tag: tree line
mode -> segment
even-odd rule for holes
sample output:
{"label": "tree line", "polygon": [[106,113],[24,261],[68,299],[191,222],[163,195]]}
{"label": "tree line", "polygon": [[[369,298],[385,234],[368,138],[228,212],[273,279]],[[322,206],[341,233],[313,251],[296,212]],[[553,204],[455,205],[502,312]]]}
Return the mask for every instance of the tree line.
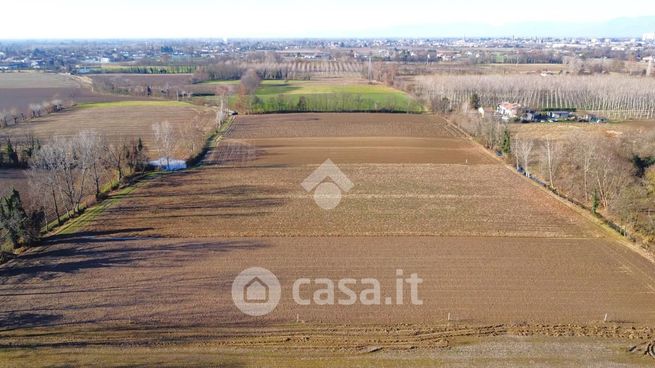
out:
{"label": "tree line", "polygon": [[280,61],[270,60],[272,61],[255,62],[223,61],[211,64],[198,66],[193,76],[193,83],[199,83],[214,80],[238,80],[249,70],[254,70],[262,80],[308,80],[315,76],[350,76],[357,77],[361,72],[362,68],[361,63],[353,61],[349,62],[326,60],[304,60]]}
{"label": "tree line", "polygon": [[633,119],[651,119],[655,117],[655,79],[651,78],[616,75],[579,76],[575,75],[548,76],[530,75],[445,75],[418,77],[411,81],[405,81],[402,88],[436,108],[432,110],[456,111],[468,106],[472,95],[478,95],[482,106],[495,106],[505,101],[520,104],[525,108],[538,110],[551,109],[577,109],[599,114],[607,118],[620,120]]}
{"label": "tree line", "polygon": [[42,209],[49,208],[53,209],[57,222],[61,224],[63,215],[76,217],[82,210],[83,199],[92,194],[97,199],[101,199],[105,182],[111,182],[115,186],[124,180],[127,175],[144,171],[148,161],[147,151],[141,139],[131,139],[125,138],[114,141],[109,141],[95,130],[85,130],[72,137],[55,137],[48,143],[35,152],[31,161],[31,168],[29,174],[29,184],[35,206]]}
{"label": "tree line", "polygon": [[27,168],[34,152],[40,148],[40,141],[31,134],[28,134],[24,136],[8,137],[0,138],[0,168]]}
{"label": "tree line", "polygon": [[185,74],[194,73],[197,68],[195,65],[176,65],[154,66],[128,65],[123,66],[113,66],[110,68],[101,68],[93,69],[94,73],[109,74],[115,73],[142,74]]}
{"label": "tree line", "polygon": [[72,137],[55,136],[46,144],[36,145],[28,158],[28,185],[29,203],[25,202],[15,189],[1,200],[0,215],[0,226],[4,231],[5,238],[14,248],[23,245],[31,245],[38,242],[42,228],[47,226],[46,221],[51,213],[57,224],[61,225],[65,219],[77,216],[84,210],[85,206],[95,201],[104,199],[104,195],[111,189],[116,187],[130,175],[144,171],[148,164],[148,153],[141,139],[130,139],[126,138],[110,141],[94,130],[85,130]]}
{"label": "tree line", "polygon": [[[13,191],[0,200],[0,233],[13,248],[38,243],[42,229],[49,230],[49,220],[60,226],[66,220],[80,215],[88,205],[105,199],[109,191],[129,181],[134,176],[154,168],[150,164],[150,155],[154,154],[168,163],[176,155],[195,158],[203,151],[207,134],[214,124],[217,132],[231,119],[224,107],[218,110],[214,119],[209,116],[199,115],[177,129],[166,120],[152,125],[153,141],[156,153],[151,153],[141,138],[125,137],[107,137],[95,130],[84,130],[73,136],[54,136],[43,145],[30,134],[20,137],[6,137],[7,142],[20,142],[10,145],[12,152],[21,151],[19,160],[28,177],[28,187],[24,193]],[[20,197],[27,194],[28,201]]]}
{"label": "tree line", "polygon": [[646,244],[655,245],[655,132],[645,133],[626,133],[616,136],[609,136],[584,130],[559,139],[546,136],[537,138],[521,132],[513,132],[509,123],[492,117],[482,117],[476,114],[455,113],[450,116],[451,121],[474,137],[482,144],[515,166],[516,170],[541,183],[555,192],[592,211],[618,223],[617,229],[625,235],[634,236],[639,235]]}
{"label": "tree line", "polygon": [[15,108],[0,111],[0,128],[6,128],[31,119],[41,117],[53,113],[60,112],[67,108],[73,106],[73,102],[64,103],[61,99],[54,99],[49,101],[44,101],[40,103],[33,103],[28,105],[29,112],[29,116]]}

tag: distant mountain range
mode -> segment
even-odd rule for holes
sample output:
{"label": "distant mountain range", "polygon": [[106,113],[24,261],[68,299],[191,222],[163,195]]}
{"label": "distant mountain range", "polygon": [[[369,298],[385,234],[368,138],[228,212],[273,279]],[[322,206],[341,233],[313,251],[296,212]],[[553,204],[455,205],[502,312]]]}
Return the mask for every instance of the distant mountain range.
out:
{"label": "distant mountain range", "polygon": [[472,23],[432,24],[397,26],[375,30],[365,36],[377,37],[381,36],[398,37],[432,38],[453,37],[504,37],[508,36],[525,37],[591,37],[640,38],[644,33],[655,32],[655,16],[645,16],[630,18],[619,18],[607,21],[595,22],[590,22],[582,20],[578,22],[539,21],[528,21],[496,25],[480,23]]}

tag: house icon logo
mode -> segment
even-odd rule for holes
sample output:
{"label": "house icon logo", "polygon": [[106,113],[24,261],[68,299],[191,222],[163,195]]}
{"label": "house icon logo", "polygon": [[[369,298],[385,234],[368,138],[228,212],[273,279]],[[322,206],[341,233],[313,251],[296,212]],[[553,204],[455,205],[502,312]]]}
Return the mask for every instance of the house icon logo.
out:
{"label": "house icon logo", "polygon": [[314,191],[313,198],[316,204],[323,209],[328,210],[334,209],[339,205],[343,193],[351,190],[355,186],[344,173],[329,159],[322,164],[300,184],[308,192]]}
{"label": "house icon logo", "polygon": [[245,286],[243,291],[244,293],[244,301],[248,303],[265,303],[269,300],[270,296],[269,288],[267,284],[262,281],[259,277],[255,277],[249,282]]}
{"label": "house icon logo", "polygon": [[234,280],[232,286],[232,296],[235,306],[245,314],[252,316],[263,316],[273,311],[279,302],[281,295],[281,287],[278,279],[272,272],[264,268],[258,267],[251,267],[241,272]]}

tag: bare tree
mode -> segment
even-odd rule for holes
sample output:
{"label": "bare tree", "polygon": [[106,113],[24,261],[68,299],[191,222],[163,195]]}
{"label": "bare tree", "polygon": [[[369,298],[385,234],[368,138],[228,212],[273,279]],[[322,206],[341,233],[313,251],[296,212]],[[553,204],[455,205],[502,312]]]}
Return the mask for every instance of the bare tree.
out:
{"label": "bare tree", "polygon": [[244,94],[249,95],[253,95],[256,91],[260,83],[260,79],[255,69],[248,69],[241,78],[240,83],[241,89]]}
{"label": "bare tree", "polygon": [[63,151],[55,148],[53,145],[45,145],[35,153],[33,157],[30,171],[28,172],[29,184],[32,194],[32,198],[35,198],[41,204],[43,208],[51,208],[54,210],[58,224],[61,224],[60,201],[63,171],[62,166],[64,162]]}
{"label": "bare tree", "polygon": [[177,136],[181,138],[179,139],[186,149],[187,156],[191,156],[200,150],[200,149],[204,143],[205,139],[206,130],[204,126],[200,117],[196,116],[188,125],[179,127]]}
{"label": "bare tree", "polygon": [[218,96],[218,110],[215,119],[217,129],[219,129],[228,117],[228,95],[230,92],[230,88],[225,86],[218,86],[215,91],[215,95]]}
{"label": "bare tree", "polygon": [[6,111],[2,110],[1,112],[0,110],[0,128],[3,128],[8,126],[8,125],[7,121],[10,115]]}
{"label": "bare tree", "polygon": [[124,175],[124,169],[128,148],[127,144],[124,139],[118,141],[112,142],[104,145],[103,164],[107,167],[114,169],[118,175],[118,180],[119,182],[123,179]]}
{"label": "bare tree", "polygon": [[3,127],[7,127],[13,125],[14,125],[15,120],[14,119],[14,115],[12,115],[11,111],[8,111],[4,110],[0,112],[0,128]]}
{"label": "bare tree", "polygon": [[52,113],[53,111],[53,107],[51,101],[48,101],[46,100],[41,103],[41,109],[43,113],[48,114]]}
{"label": "bare tree", "polygon": [[166,160],[167,169],[170,165],[170,159],[173,154],[176,147],[175,140],[175,133],[171,125],[168,121],[166,121],[153,124],[152,127],[154,134],[156,147]]}
{"label": "bare tree", "polygon": [[425,100],[447,98],[453,106],[468,106],[472,95],[477,93],[480,98],[480,104],[484,106],[492,106],[502,101],[515,102],[535,109],[554,108],[576,108],[593,113],[601,114],[610,119],[652,119],[655,115],[655,105],[651,103],[655,98],[655,80],[648,78],[638,78],[621,75],[596,75],[592,76],[564,75],[545,78],[538,75],[441,75],[419,77],[411,85],[407,84],[405,88],[410,89],[414,95]]}
{"label": "bare tree", "polygon": [[84,197],[88,174],[91,168],[89,162],[83,159],[82,147],[82,142],[79,136],[66,139],[66,150],[65,174],[64,178],[65,188],[64,192],[65,196],[68,200],[72,210],[76,213],[80,213],[80,205]]}
{"label": "bare tree", "polygon": [[227,107],[225,101],[225,95],[221,95],[223,96],[220,96],[219,107],[215,118],[216,126],[219,130],[220,129],[223,123],[227,118],[228,114],[227,111]]}
{"label": "bare tree", "polygon": [[542,163],[545,168],[548,175],[550,187],[555,188],[555,184],[554,179],[559,168],[562,152],[562,148],[560,143],[549,137],[544,140],[543,146],[543,150]]}
{"label": "bare tree", "polygon": [[582,172],[583,180],[583,192],[585,201],[589,201],[590,197],[589,184],[589,176],[592,169],[592,166],[596,158],[597,152],[596,146],[597,142],[585,133],[581,133],[573,137],[571,144],[573,145],[574,160]]}
{"label": "bare tree", "polygon": [[16,108],[11,108],[9,113],[14,125],[18,123],[20,119],[21,120],[25,120],[23,113],[19,113],[18,109]]}
{"label": "bare tree", "polygon": [[526,176],[530,176],[529,165],[533,148],[534,148],[534,140],[530,139],[522,138],[514,138],[512,145],[513,149],[512,151],[516,159],[517,163],[517,168],[520,164],[525,172]]}
{"label": "bare tree", "polygon": [[597,159],[594,161],[592,170],[598,195],[601,203],[604,208],[609,208],[613,200],[618,197],[621,191],[627,184],[631,175],[631,168],[628,163],[622,161],[616,151],[611,147],[604,147],[598,150]]}
{"label": "bare tree", "polygon": [[53,99],[50,103],[52,106],[53,112],[57,112],[61,111],[64,107],[62,100],[58,99]]}
{"label": "bare tree", "polygon": [[41,116],[41,114],[42,108],[40,104],[30,104],[29,106],[29,110],[30,108],[32,118],[35,118]]}
{"label": "bare tree", "polygon": [[79,133],[77,137],[78,141],[80,166],[84,168],[89,174],[94,183],[96,196],[100,195],[100,186],[102,178],[105,172],[105,167],[102,162],[105,151],[104,148],[105,145],[101,136],[94,130],[84,130]]}
{"label": "bare tree", "polygon": [[55,177],[53,181],[56,185],[59,193],[63,200],[64,205],[68,213],[79,213],[80,209],[80,205],[85,193],[85,185],[89,167],[86,163],[80,160],[81,155],[79,137],[65,138],[56,136],[46,145],[41,148],[41,154],[40,159],[48,160],[40,165],[50,172],[46,175],[54,175]]}
{"label": "bare tree", "polygon": [[489,117],[487,118],[477,118],[481,120],[481,138],[486,148],[491,149],[497,149],[500,145],[502,138],[502,136],[507,127],[504,123],[495,119]]}
{"label": "bare tree", "polygon": [[108,168],[115,168],[118,172],[119,180],[123,179],[123,168],[127,165],[133,169],[138,166],[145,156],[144,149],[140,141],[133,141],[133,152],[128,146],[125,138],[117,140],[113,143],[106,143],[103,137],[93,130],[85,130],[70,138],[55,136],[45,145],[35,150],[31,159],[31,168],[28,174],[30,187],[33,197],[42,205],[38,208],[46,208],[54,211],[60,224],[62,213],[79,214],[84,199],[95,192],[97,198]]}
{"label": "bare tree", "polygon": [[222,125],[225,120],[227,115],[224,109],[223,100],[221,99],[219,108],[216,115],[215,120],[216,125],[217,129],[220,129]]}

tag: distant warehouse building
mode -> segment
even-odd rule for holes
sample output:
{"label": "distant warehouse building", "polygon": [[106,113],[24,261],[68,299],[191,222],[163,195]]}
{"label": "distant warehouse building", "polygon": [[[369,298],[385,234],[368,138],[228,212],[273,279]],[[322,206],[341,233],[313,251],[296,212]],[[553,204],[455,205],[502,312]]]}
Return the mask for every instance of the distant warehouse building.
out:
{"label": "distant warehouse building", "polygon": [[643,34],[642,39],[642,41],[655,41],[655,32],[650,32],[652,33],[647,33]]}

